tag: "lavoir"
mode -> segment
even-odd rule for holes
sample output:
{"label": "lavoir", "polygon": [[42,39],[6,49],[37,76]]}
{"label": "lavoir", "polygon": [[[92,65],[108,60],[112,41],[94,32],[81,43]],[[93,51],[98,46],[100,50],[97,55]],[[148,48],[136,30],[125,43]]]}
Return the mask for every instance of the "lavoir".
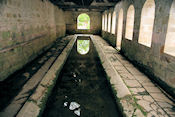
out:
{"label": "lavoir", "polygon": [[175,117],[175,0],[0,0],[0,117]]}

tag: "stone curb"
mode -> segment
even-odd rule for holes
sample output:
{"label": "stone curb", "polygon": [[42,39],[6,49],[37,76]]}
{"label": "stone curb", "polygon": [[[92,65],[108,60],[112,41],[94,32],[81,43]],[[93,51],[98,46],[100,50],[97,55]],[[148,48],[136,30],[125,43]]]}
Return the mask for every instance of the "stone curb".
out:
{"label": "stone curb", "polygon": [[30,97],[28,100],[21,109],[17,115],[17,117],[36,117],[41,116],[42,113],[45,107],[45,105],[49,96],[50,95],[53,88],[55,84],[59,74],[63,67],[69,55],[76,40],[77,36],[74,36],[70,42],[68,44],[61,54],[56,60],[52,66],[42,80],[38,86],[36,90]]}
{"label": "stone curb", "polygon": [[123,115],[128,117],[132,117],[134,113],[135,116],[144,117],[144,116],[141,111],[135,108],[134,106],[135,102],[133,101],[132,96],[129,90],[120,76],[110,61],[111,60],[108,60],[106,55],[105,55],[104,51],[101,47],[101,45],[97,39],[94,38],[96,38],[95,36],[91,36],[91,38],[98,53],[98,55],[101,61],[103,67],[107,75],[109,83],[111,84],[111,87],[113,91],[114,97],[115,95],[117,105],[119,105],[120,109],[120,110],[123,114]]}

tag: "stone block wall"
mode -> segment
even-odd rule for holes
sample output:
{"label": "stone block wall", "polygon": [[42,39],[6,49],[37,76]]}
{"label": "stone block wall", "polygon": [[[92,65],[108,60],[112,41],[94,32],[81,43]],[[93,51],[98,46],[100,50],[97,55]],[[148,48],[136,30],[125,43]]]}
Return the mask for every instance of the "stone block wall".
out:
{"label": "stone block wall", "polygon": [[[128,59],[134,63],[144,71],[147,75],[151,76],[152,80],[156,81],[161,87],[168,91],[171,95],[175,96],[175,56],[170,55],[165,53],[164,49],[166,37],[169,18],[170,9],[172,5],[173,0],[166,1],[164,0],[154,0],[155,4],[155,16],[153,30],[152,36],[151,47],[146,46],[139,43],[138,40],[139,38],[140,26],[142,9],[146,0],[139,0],[139,3],[137,0],[133,0],[133,2],[128,0],[124,0],[116,4],[115,8],[109,10],[104,12],[103,14],[111,12],[116,11],[116,31],[115,35],[112,34],[106,31],[102,31],[102,37],[108,41],[115,47],[116,47],[117,31],[118,18],[119,12],[121,8],[122,8],[124,12],[123,18],[124,16],[123,25],[122,36],[121,51]],[[134,21],[134,27],[133,38],[134,39],[130,40],[125,37],[126,25],[127,11],[130,6],[130,5],[134,5],[135,12]]]}
{"label": "stone block wall", "polygon": [[46,0],[1,0],[0,3],[0,81],[2,81],[17,70],[21,68],[36,57],[42,52],[48,48],[51,44],[57,37],[61,37],[65,35],[65,25],[63,11],[58,8],[48,1]]}
{"label": "stone block wall", "polygon": [[[86,12],[80,11],[65,11],[66,28],[66,33],[68,34],[83,33],[88,34],[86,33],[91,34],[101,34],[102,23],[101,18],[102,20],[101,12],[96,12],[90,11],[88,12],[84,11]],[[78,16],[82,13],[87,13],[85,14],[89,15],[90,19],[90,30],[83,30],[77,29],[77,20]]]}

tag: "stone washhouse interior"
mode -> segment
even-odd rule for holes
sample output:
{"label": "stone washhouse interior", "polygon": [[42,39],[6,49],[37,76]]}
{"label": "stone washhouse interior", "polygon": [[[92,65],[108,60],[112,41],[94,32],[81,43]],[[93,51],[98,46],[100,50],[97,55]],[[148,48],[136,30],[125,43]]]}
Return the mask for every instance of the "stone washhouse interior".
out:
{"label": "stone washhouse interior", "polygon": [[175,117],[175,0],[0,0],[0,117]]}

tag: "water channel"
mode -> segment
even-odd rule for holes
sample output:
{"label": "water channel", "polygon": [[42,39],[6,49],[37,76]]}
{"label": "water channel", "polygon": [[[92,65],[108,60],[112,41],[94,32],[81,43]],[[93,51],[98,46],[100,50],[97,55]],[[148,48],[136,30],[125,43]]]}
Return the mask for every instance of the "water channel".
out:
{"label": "water channel", "polygon": [[91,40],[90,41],[90,37],[84,37],[79,36],[68,58],[68,59],[63,68],[55,86],[47,102],[46,107],[44,111],[42,116],[45,117],[79,117],[77,116],[86,117],[115,117],[122,116],[120,115],[116,103],[106,77],[106,75],[101,64],[100,60]]}

